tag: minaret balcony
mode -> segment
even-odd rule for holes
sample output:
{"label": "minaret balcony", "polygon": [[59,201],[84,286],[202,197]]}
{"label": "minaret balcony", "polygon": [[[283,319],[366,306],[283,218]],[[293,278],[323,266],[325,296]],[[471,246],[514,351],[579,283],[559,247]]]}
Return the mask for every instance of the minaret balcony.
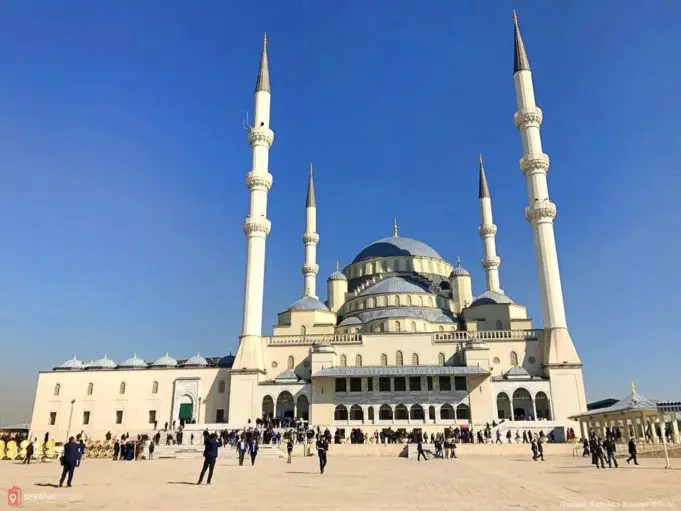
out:
{"label": "minaret balcony", "polygon": [[302,273],[305,275],[315,275],[317,274],[319,270],[319,266],[316,264],[307,264],[307,263],[303,265],[302,269]]}
{"label": "minaret balcony", "polygon": [[248,216],[244,222],[243,229],[245,233],[249,236],[259,236],[266,237],[270,233],[271,229],[271,222],[265,217],[254,218]]}
{"label": "minaret balcony", "polygon": [[519,130],[523,130],[532,127],[538,128],[542,124],[543,118],[543,114],[540,108],[535,106],[533,109],[526,110],[522,110],[514,114],[514,120],[516,125]]}
{"label": "minaret balcony", "polygon": [[557,213],[557,208],[555,204],[548,200],[534,202],[534,204],[525,208],[525,216],[528,221],[533,222],[533,221],[540,222],[553,221]]}
{"label": "minaret balcony", "polygon": [[519,160],[520,167],[523,173],[528,174],[539,172],[547,172],[550,164],[549,156],[545,153],[538,153],[525,156]]}
{"label": "minaret balcony", "polygon": [[270,129],[261,125],[260,127],[251,128],[248,133],[248,138],[249,142],[253,147],[258,146],[267,146],[268,148],[272,145],[274,138],[274,132]]}
{"label": "minaret balcony", "polygon": [[497,232],[497,226],[494,224],[488,224],[486,225],[482,225],[478,227],[478,231],[480,236],[483,238],[493,236],[495,236]]}
{"label": "minaret balcony", "polygon": [[273,181],[273,176],[269,172],[261,173],[255,173],[251,171],[247,174],[246,179],[246,185],[249,190],[263,190],[268,191],[271,189]]}
{"label": "minaret balcony", "polygon": [[493,256],[495,257],[487,257],[482,259],[481,262],[482,265],[485,270],[496,269],[500,268],[501,260],[498,256]]}
{"label": "minaret balcony", "polygon": [[303,234],[302,239],[305,245],[317,245],[319,241],[319,235],[316,233],[307,233]]}

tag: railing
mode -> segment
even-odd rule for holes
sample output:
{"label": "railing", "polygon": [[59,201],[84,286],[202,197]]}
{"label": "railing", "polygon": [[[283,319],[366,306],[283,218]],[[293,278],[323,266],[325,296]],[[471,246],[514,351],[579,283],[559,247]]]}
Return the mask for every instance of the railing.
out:
{"label": "railing", "polygon": [[321,335],[288,335],[265,337],[268,346],[281,346],[304,345],[311,345],[324,342],[334,345],[361,344],[363,343],[361,334],[325,334]]}
{"label": "railing", "polygon": [[500,330],[478,331],[467,331],[439,332],[433,333],[433,339],[434,343],[447,343],[474,340],[492,341],[499,340],[519,340],[538,339],[542,329],[533,329],[531,330]]}

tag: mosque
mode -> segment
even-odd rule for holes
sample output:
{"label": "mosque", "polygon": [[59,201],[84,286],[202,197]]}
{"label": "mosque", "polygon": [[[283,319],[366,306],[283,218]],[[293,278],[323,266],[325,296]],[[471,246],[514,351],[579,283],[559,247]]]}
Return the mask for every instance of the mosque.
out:
{"label": "mosque", "polygon": [[458,262],[452,265],[427,243],[400,235],[396,221],[391,235],[364,247],[348,265],[328,276],[326,302],[317,295],[317,207],[311,167],[305,207],[303,295],[279,315],[271,336],[262,334],[266,241],[272,225],[267,217],[267,201],[274,177],[268,172],[269,150],[275,138],[270,125],[271,88],[265,37],[255,91],[255,117],[247,135],[252,151],[252,168],[245,179],[250,195],[249,211],[243,225],[247,243],[243,319],[239,347],[235,356],[205,358],[198,354],[180,361],[167,354],[151,362],[134,356],[119,364],[105,357],[86,363],[75,357],[48,371],[40,371],[31,425],[32,436],[48,433],[58,439],[83,430],[92,438],[142,432],[175,422],[239,428],[265,415],[303,418],[316,425],[342,429],[361,428],[369,433],[383,429],[418,428],[440,432],[446,427],[473,427],[494,421],[512,421],[519,429],[537,425],[562,437],[567,427],[579,425],[569,418],[586,412],[582,365],[568,331],[554,233],[555,204],[549,200],[547,180],[549,157],[543,152],[540,131],[543,115],[535,100],[532,74],[518,24],[514,15],[514,82],[518,107],[514,119],[523,147],[519,165],[527,183],[528,205],[523,212],[533,232],[544,328],[533,326],[526,309],[501,288],[491,194],[481,157],[479,175],[480,236],[482,243],[485,291],[475,296],[469,272]]}

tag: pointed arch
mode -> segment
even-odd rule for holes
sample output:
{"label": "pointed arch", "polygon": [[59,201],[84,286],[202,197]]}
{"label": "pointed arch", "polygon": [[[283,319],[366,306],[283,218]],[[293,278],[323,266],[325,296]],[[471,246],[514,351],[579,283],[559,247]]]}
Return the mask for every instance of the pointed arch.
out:
{"label": "pointed arch", "polygon": [[355,364],[357,367],[361,367],[362,365],[362,356],[361,354],[357,354],[355,358]]}
{"label": "pointed arch", "polygon": [[294,358],[291,354],[289,357],[288,355],[287,365],[287,369],[289,370],[293,370],[295,366]]}
{"label": "pointed arch", "polygon": [[397,332],[401,332],[401,325],[400,321],[396,321],[395,324],[395,331]]}
{"label": "pointed arch", "polygon": [[416,366],[420,365],[419,364],[419,356],[417,353],[413,353],[412,356],[411,361],[411,365]]}
{"label": "pointed arch", "polygon": [[119,386],[119,394],[124,395],[126,391],[126,384],[125,382],[121,382]]}
{"label": "pointed arch", "polygon": [[445,365],[446,358],[444,353],[439,353],[438,356],[438,365],[443,366]]}
{"label": "pointed arch", "polygon": [[152,394],[157,394],[158,392],[159,385],[158,381],[154,381],[152,384]]}
{"label": "pointed arch", "polygon": [[54,393],[53,391],[54,396],[59,396],[60,394],[61,385],[58,383],[56,383],[54,387]]}
{"label": "pointed arch", "polygon": [[381,354],[381,359],[380,357],[381,362],[381,366],[387,366],[388,364],[388,359],[386,354],[384,353],[385,354]]}
{"label": "pointed arch", "polygon": [[411,326],[411,332],[416,332],[417,330],[416,322],[415,321],[411,321],[410,328]]}
{"label": "pointed arch", "polygon": [[517,367],[518,365],[518,356],[516,352],[515,351],[511,351],[510,354],[510,365],[513,367]]}
{"label": "pointed arch", "polygon": [[94,383],[90,382],[87,387],[87,395],[92,395],[93,393],[93,384]]}
{"label": "pointed arch", "polygon": [[412,299],[411,295],[407,295],[406,300],[406,305],[408,306],[412,306]]}
{"label": "pointed arch", "polygon": [[347,357],[344,353],[340,358],[340,367],[346,367],[347,365]]}
{"label": "pointed arch", "polygon": [[403,355],[402,351],[398,350],[396,353],[396,365],[398,366],[402,366],[403,364]]}

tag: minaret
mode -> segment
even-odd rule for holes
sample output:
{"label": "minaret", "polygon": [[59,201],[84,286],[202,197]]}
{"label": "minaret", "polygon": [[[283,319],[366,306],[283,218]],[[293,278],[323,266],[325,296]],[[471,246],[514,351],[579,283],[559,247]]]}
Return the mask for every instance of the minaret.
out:
{"label": "minaret", "polygon": [[304,279],[304,295],[310,297],[317,298],[316,291],[316,278],[319,268],[316,262],[317,256],[317,247],[319,240],[319,236],[316,231],[317,220],[315,195],[313,177],[313,170],[312,163],[310,163],[309,179],[308,184],[306,202],[306,228],[302,238],[305,248],[305,262],[302,268]]}
{"label": "minaret", "polygon": [[586,406],[580,358],[577,353],[568,331],[554,233],[554,221],[557,211],[555,204],[550,201],[547,182],[547,173],[549,166],[549,156],[543,152],[540,130],[543,117],[542,111],[536,106],[531,70],[519,28],[517,17],[514,11],[514,79],[518,111],[515,115],[515,123],[521,135],[523,156],[520,160],[520,167],[526,178],[529,204],[524,213],[532,228],[538,272],[544,324],[544,362],[545,373],[551,380],[554,420],[565,421],[569,416],[586,410]]}
{"label": "minaret", "polygon": [[499,268],[502,260],[497,256],[495,239],[497,228],[493,221],[492,207],[490,194],[484,169],[482,155],[480,155],[479,176],[479,195],[481,224],[478,230],[483,243],[483,258],[481,262],[486,274],[486,283],[488,291],[503,292],[500,287],[499,274]]}
{"label": "minaret", "polygon": [[[233,367],[235,370],[263,372],[265,368],[261,342],[262,326],[266,239],[272,225],[267,218],[267,196],[272,184],[272,175],[268,172],[269,152],[275,135],[270,128],[270,108],[271,98],[267,51],[267,35],[263,39],[263,45],[260,66],[255,89],[255,107],[254,126],[249,128],[248,139],[252,149],[252,167],[246,178],[246,185],[250,192],[250,201],[249,212],[243,227],[247,240],[246,270],[242,329],[240,343]],[[230,415],[233,410],[230,405]]]}

